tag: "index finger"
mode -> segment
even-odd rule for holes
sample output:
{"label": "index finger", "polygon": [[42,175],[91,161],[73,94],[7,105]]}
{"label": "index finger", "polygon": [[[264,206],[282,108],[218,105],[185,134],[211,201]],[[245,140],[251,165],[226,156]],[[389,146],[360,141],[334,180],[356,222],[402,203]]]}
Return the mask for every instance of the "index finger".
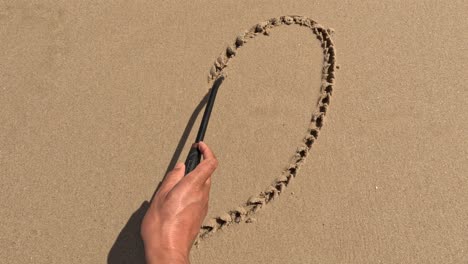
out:
{"label": "index finger", "polygon": [[203,155],[204,160],[209,159],[216,159],[215,155],[214,154],[211,150],[204,142],[200,141],[199,143],[198,141],[198,147],[199,149]]}
{"label": "index finger", "polygon": [[204,160],[198,164],[196,168],[186,176],[184,180],[188,181],[194,184],[201,186],[211,177],[211,175],[217,167],[218,162],[215,156],[209,147],[203,142],[199,142],[198,145],[199,150],[203,153]]}

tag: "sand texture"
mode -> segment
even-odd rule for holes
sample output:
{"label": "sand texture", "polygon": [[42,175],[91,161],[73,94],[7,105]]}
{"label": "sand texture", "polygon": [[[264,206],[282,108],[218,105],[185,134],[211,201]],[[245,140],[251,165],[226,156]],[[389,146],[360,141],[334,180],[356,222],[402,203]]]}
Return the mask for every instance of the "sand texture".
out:
{"label": "sand texture", "polygon": [[218,93],[205,140],[219,158],[219,167],[213,177],[209,211],[191,255],[192,264],[234,263],[468,263],[468,73],[467,2],[463,1],[351,1],[197,1],[178,3],[171,1],[114,1],[107,3],[88,1],[0,1],[0,8],[0,199],[0,263],[145,263],[138,227],[158,184],[178,160],[184,160],[195,137],[210,87],[217,76],[227,76]]}

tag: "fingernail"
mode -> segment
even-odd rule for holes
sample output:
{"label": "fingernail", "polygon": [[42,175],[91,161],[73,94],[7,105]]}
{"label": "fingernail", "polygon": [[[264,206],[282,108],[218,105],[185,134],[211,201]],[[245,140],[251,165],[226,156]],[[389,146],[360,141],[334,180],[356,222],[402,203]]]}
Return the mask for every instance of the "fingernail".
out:
{"label": "fingernail", "polygon": [[182,168],[183,164],[182,162],[177,162],[175,166],[175,169],[178,169]]}

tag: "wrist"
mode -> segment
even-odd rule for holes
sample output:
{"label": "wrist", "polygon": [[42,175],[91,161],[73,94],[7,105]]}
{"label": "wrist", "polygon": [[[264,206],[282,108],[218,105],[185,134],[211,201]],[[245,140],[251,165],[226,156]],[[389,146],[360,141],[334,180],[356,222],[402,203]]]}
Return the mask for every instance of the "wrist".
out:
{"label": "wrist", "polygon": [[146,248],[145,246],[145,253],[147,264],[190,264],[188,254],[184,254],[180,252],[174,251],[169,249],[153,248]]}

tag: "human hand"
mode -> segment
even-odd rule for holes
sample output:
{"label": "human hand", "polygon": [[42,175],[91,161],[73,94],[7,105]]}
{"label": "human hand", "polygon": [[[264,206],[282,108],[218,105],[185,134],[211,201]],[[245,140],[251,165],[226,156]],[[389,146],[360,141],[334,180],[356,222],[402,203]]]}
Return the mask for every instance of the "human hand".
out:
{"label": "human hand", "polygon": [[202,223],[207,214],[209,195],[211,184],[211,175],[217,167],[218,161],[208,146],[203,142],[199,142],[198,147],[202,154],[204,159],[195,169],[184,177],[185,167],[184,163],[178,162],[173,170],[168,173],[154,197],[143,219],[141,227],[141,234],[144,244],[147,263],[189,263],[189,256],[190,250]]}

